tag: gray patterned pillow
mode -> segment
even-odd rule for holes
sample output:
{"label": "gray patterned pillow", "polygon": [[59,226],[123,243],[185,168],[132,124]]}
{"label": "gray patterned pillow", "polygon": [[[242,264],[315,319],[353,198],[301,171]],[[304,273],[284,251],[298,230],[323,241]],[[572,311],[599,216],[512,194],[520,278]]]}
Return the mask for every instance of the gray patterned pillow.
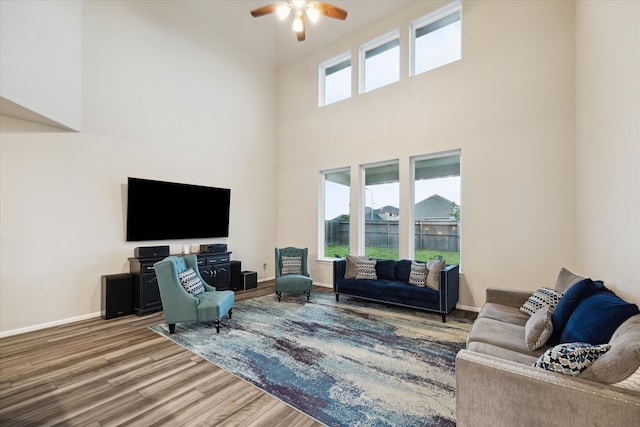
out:
{"label": "gray patterned pillow", "polygon": [[564,294],[554,289],[544,287],[535,291],[520,308],[521,313],[531,316],[543,307],[548,306],[553,310]]}
{"label": "gray patterned pillow", "polygon": [[525,327],[525,343],[528,349],[533,351],[543,346],[547,341],[553,330],[552,316],[553,308],[550,306],[545,306],[533,314],[527,321]]}
{"label": "gray patterned pillow", "polygon": [[549,349],[535,362],[533,366],[573,376],[577,376],[611,348],[610,344],[604,344],[594,345],[586,343],[564,343]]}
{"label": "gray patterned pillow", "polygon": [[282,264],[281,275],[302,275],[302,257],[298,256],[282,256],[281,259]]}
{"label": "gray patterned pillow", "polygon": [[409,279],[409,284],[416,286],[422,287],[426,287],[427,273],[427,264],[423,263],[412,261],[411,265],[411,269]]}
{"label": "gray patterned pillow", "polygon": [[189,268],[182,272],[178,273],[178,277],[182,285],[187,292],[192,295],[197,295],[206,291],[202,282],[196,273],[193,268]]}
{"label": "gray patterned pillow", "polygon": [[355,278],[357,274],[357,263],[362,260],[367,260],[370,258],[365,255],[358,255],[346,254],[346,267],[345,274],[344,278],[348,279],[351,278]]}
{"label": "gray patterned pillow", "polygon": [[440,274],[441,270],[445,267],[445,261],[441,259],[431,259],[427,262],[427,266],[428,272],[427,277],[426,286],[434,290],[439,291],[440,278]]}
{"label": "gray patterned pillow", "polygon": [[368,259],[364,260],[360,260],[356,265],[357,271],[355,279],[360,280],[377,280],[377,276],[375,268],[376,260]]}

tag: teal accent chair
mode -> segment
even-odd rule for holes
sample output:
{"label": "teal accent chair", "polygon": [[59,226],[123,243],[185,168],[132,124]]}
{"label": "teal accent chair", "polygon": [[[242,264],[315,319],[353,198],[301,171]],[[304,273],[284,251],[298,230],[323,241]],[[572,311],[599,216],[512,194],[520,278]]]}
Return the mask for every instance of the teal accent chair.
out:
{"label": "teal accent chair", "polygon": [[[283,292],[290,293],[304,293],[307,297],[307,301],[309,301],[313,281],[310,277],[308,270],[308,248],[303,249],[292,247],[275,248],[275,269],[276,273],[275,286],[276,293],[278,297],[278,301],[281,301],[281,295]],[[282,256],[297,257],[301,257],[301,274],[282,274]]]}
{"label": "teal accent chair", "polygon": [[[166,322],[169,327],[170,334],[175,333],[176,323],[194,321],[199,322],[214,321],[218,334],[220,329],[220,319],[227,313],[231,319],[235,296],[233,291],[218,291],[203,280],[199,272],[196,255],[191,254],[182,256],[170,256],[154,264],[155,273],[157,278]],[[185,271],[189,268],[193,268],[205,287],[205,292],[194,296],[188,293],[182,285],[178,277],[178,273]]]}

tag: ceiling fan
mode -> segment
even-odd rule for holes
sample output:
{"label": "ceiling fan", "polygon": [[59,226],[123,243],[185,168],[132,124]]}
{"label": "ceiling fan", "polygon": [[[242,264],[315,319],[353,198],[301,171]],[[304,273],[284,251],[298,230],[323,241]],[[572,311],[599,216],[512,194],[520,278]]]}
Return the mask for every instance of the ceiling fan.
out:
{"label": "ceiling fan", "polygon": [[344,10],[326,3],[306,0],[288,0],[284,3],[268,5],[251,11],[252,17],[260,17],[271,13],[276,12],[280,19],[286,19],[293,10],[294,18],[292,29],[296,32],[298,41],[300,42],[305,40],[305,14],[311,22],[316,22],[321,14],[334,19],[345,20],[348,13]]}

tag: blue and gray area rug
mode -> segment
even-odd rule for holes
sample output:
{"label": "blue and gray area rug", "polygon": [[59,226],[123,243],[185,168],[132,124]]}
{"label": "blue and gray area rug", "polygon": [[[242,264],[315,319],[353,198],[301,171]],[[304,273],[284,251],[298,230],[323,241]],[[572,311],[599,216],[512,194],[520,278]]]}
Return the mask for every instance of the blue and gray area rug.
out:
{"label": "blue and gray area rug", "polygon": [[232,320],[222,319],[225,325],[217,335],[210,324],[184,323],[177,325],[175,334],[170,335],[165,324],[150,327],[155,331],[328,426],[455,426],[455,355],[464,346],[471,322],[449,316],[446,323],[441,323],[441,316],[344,297],[336,303],[334,294],[312,293],[310,303],[303,297],[285,295],[279,304],[275,295],[243,301],[235,305]]}

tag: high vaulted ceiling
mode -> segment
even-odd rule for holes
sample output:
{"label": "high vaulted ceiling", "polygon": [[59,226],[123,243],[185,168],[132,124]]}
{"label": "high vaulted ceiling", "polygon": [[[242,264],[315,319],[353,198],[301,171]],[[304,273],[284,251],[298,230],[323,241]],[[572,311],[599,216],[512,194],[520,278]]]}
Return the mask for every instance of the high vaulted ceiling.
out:
{"label": "high vaulted ceiling", "polygon": [[321,16],[317,23],[307,22],[306,41],[298,42],[291,28],[292,18],[282,21],[274,14],[256,18],[250,15],[251,10],[271,4],[280,4],[287,0],[191,0],[179,2],[181,8],[201,25],[210,25],[219,33],[232,40],[241,48],[246,50],[277,67],[302,58],[329,45],[350,34],[354,33],[371,24],[384,19],[387,15],[400,10],[415,2],[415,0],[330,0],[325,2],[348,11],[348,16],[344,22]]}

